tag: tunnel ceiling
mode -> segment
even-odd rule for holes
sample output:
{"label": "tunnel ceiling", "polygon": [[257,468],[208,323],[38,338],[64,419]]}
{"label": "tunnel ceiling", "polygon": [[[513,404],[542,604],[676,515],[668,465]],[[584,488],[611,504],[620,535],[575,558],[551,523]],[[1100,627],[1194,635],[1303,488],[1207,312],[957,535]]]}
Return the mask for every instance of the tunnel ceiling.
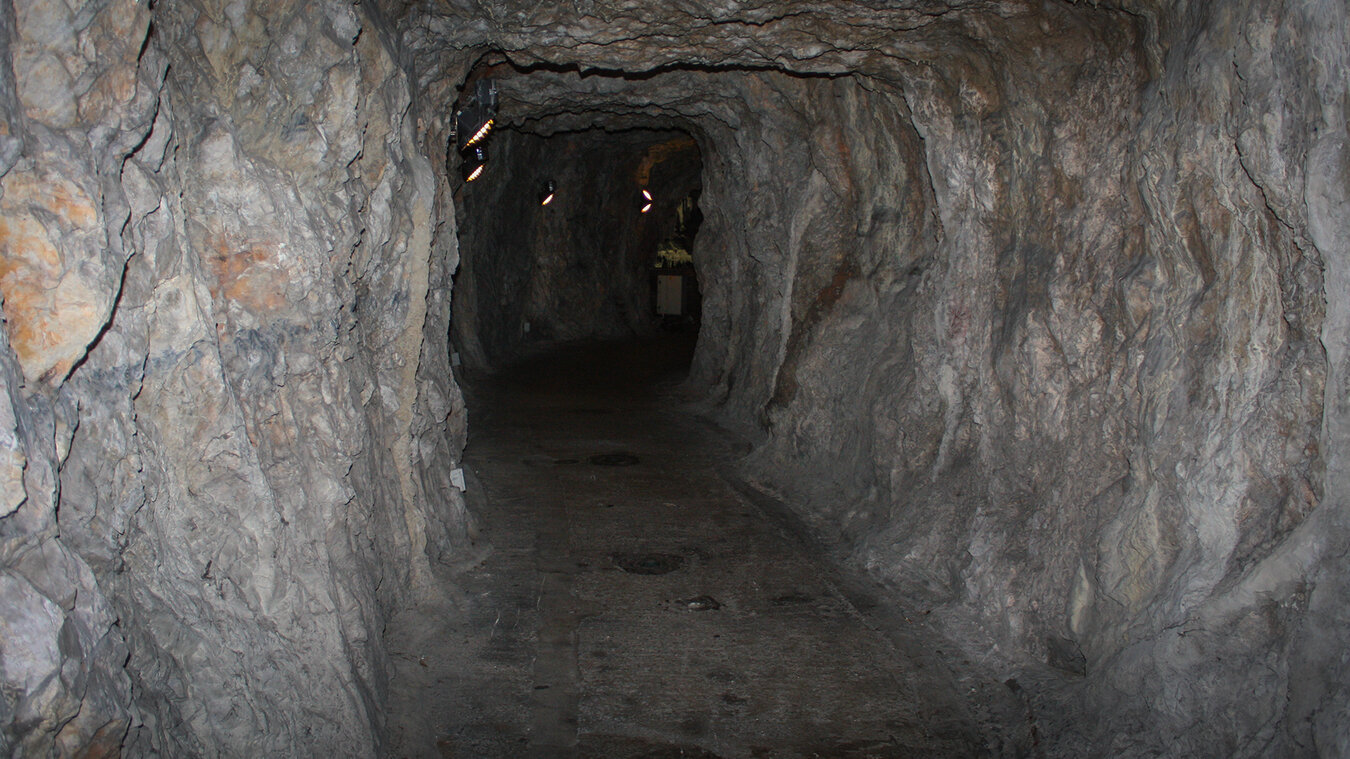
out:
{"label": "tunnel ceiling", "polygon": [[577,72],[537,71],[499,78],[500,98],[499,118],[504,122],[530,132],[544,134],[598,127],[612,130],[638,128],[682,128],[693,122],[710,119],[735,127],[740,120],[735,112],[745,98],[737,85],[744,73],[709,73],[678,70],[639,80],[609,75],[582,75]]}
{"label": "tunnel ceiling", "polygon": [[643,72],[672,68],[769,68],[800,73],[875,74],[939,62],[975,48],[1053,41],[1095,16],[1119,15],[1106,4],[1018,2],[802,3],[576,3],[560,4],[447,2],[397,6],[392,14],[402,19],[420,59],[447,50],[500,49],[519,64],[578,64],[584,69]]}
{"label": "tunnel ceiling", "polygon": [[[901,86],[917,81],[953,85],[959,81],[996,111],[1001,98],[986,91],[1028,69],[1048,73],[1064,67],[1068,76],[1126,38],[1133,40],[1145,16],[1101,3],[980,2],[958,3],[685,3],[652,5],[633,3],[431,3],[392,5],[386,12],[397,21],[426,97],[454,102],[471,66],[492,66],[503,82],[503,118],[517,125],[531,124],[545,132],[597,124],[627,128],[663,118],[710,116],[706,104],[725,94],[711,81],[767,71],[802,76],[862,76]],[[553,126],[547,120],[561,116],[562,124]]]}

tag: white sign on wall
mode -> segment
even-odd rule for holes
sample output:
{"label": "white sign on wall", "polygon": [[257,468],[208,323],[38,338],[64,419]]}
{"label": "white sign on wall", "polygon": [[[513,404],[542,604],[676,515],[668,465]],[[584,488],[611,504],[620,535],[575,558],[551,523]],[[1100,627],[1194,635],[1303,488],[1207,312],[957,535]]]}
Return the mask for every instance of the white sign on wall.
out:
{"label": "white sign on wall", "polygon": [[662,316],[669,315],[678,316],[683,314],[683,275],[657,275],[657,313]]}

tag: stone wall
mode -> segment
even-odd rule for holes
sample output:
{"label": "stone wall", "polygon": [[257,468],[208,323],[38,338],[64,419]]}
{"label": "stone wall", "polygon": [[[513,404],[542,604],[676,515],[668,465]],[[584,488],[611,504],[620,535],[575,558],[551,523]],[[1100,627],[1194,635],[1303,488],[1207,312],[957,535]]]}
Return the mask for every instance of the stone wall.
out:
{"label": "stone wall", "polygon": [[376,754],[387,666],[380,636],[385,615],[428,578],[428,560],[446,554],[463,524],[458,493],[439,484],[461,447],[463,419],[446,363],[447,294],[430,297],[436,180],[409,117],[411,93],[389,29],[361,10],[342,3],[167,3],[95,2],[82,5],[20,0],[4,33],[3,257],[6,484],[0,565],[5,613],[0,747],[4,752],[199,755]]}
{"label": "stone wall", "polygon": [[[1030,658],[1082,679],[1066,701],[1087,697],[1090,718],[1047,722],[1061,751],[1224,756],[1332,750],[1335,716],[1311,727],[1304,717],[1339,702],[1337,676],[1294,680],[1288,670],[1305,656],[1330,664],[1343,644],[1300,649],[1300,629],[1329,623],[1307,612],[1321,562],[1345,549],[1332,524],[1342,503],[1324,498],[1322,266],[1329,251],[1309,240],[1299,199],[1306,156],[1299,137],[1263,134],[1263,129],[1338,129],[1309,118],[1311,92],[1265,90],[1278,77],[1274,37],[1303,35],[1298,10],[1236,8],[1183,18],[1155,48],[1147,24],[1052,27],[1006,34],[1021,45],[987,44],[959,66],[912,75],[897,94],[874,85],[841,110],[849,149],[835,193],[782,210],[783,216],[822,229],[799,248],[834,250],[838,262],[791,264],[792,326],[768,405],[768,441],[751,459],[752,470],[803,507],[803,517],[852,546],[854,560],[926,606],[970,643],[972,653],[1014,669]],[[1315,71],[1283,72],[1286,83],[1317,81]],[[894,113],[898,128],[872,125],[878,113]],[[1263,39],[1258,57],[1240,40]],[[838,153],[817,141],[812,154]],[[1251,155],[1274,175],[1260,176]]]}

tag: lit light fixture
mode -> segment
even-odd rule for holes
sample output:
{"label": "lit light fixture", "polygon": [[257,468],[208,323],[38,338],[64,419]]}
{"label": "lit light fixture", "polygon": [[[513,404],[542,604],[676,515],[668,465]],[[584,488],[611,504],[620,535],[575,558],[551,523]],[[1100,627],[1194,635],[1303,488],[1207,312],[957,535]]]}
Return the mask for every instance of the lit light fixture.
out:
{"label": "lit light fixture", "polygon": [[483,173],[487,160],[487,155],[485,147],[479,145],[470,148],[462,153],[462,163],[461,170],[466,183],[474,181]]}
{"label": "lit light fixture", "polygon": [[495,124],[495,116],[497,108],[497,91],[494,80],[488,79],[481,79],[476,83],[474,92],[467,98],[463,106],[455,113],[454,130],[458,143],[458,150],[463,151],[481,144],[487,139]]}
{"label": "lit light fixture", "polygon": [[643,198],[644,205],[641,207],[640,213],[646,213],[650,211],[653,205],[653,201],[652,196],[648,190],[644,189],[641,191]]}
{"label": "lit light fixture", "polygon": [[539,194],[541,206],[546,206],[554,200],[556,187],[554,181],[550,179],[545,181],[542,186]]}
{"label": "lit light fixture", "polygon": [[466,143],[466,147],[471,147],[485,140],[493,127],[495,122],[494,119],[489,118],[470,138]]}

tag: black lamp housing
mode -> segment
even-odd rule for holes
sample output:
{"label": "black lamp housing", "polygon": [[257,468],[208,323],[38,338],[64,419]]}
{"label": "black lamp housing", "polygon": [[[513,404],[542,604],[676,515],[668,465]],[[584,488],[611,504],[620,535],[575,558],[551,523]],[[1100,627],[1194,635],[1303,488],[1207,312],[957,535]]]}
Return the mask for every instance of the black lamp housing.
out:
{"label": "black lamp housing", "polygon": [[458,149],[462,152],[485,142],[494,126],[497,107],[497,89],[494,81],[486,78],[478,80],[473,91],[455,115],[455,124],[454,128]]}
{"label": "black lamp housing", "polygon": [[461,152],[462,161],[461,166],[462,175],[465,182],[471,182],[478,178],[483,172],[488,159],[486,149],[482,144],[467,148]]}

